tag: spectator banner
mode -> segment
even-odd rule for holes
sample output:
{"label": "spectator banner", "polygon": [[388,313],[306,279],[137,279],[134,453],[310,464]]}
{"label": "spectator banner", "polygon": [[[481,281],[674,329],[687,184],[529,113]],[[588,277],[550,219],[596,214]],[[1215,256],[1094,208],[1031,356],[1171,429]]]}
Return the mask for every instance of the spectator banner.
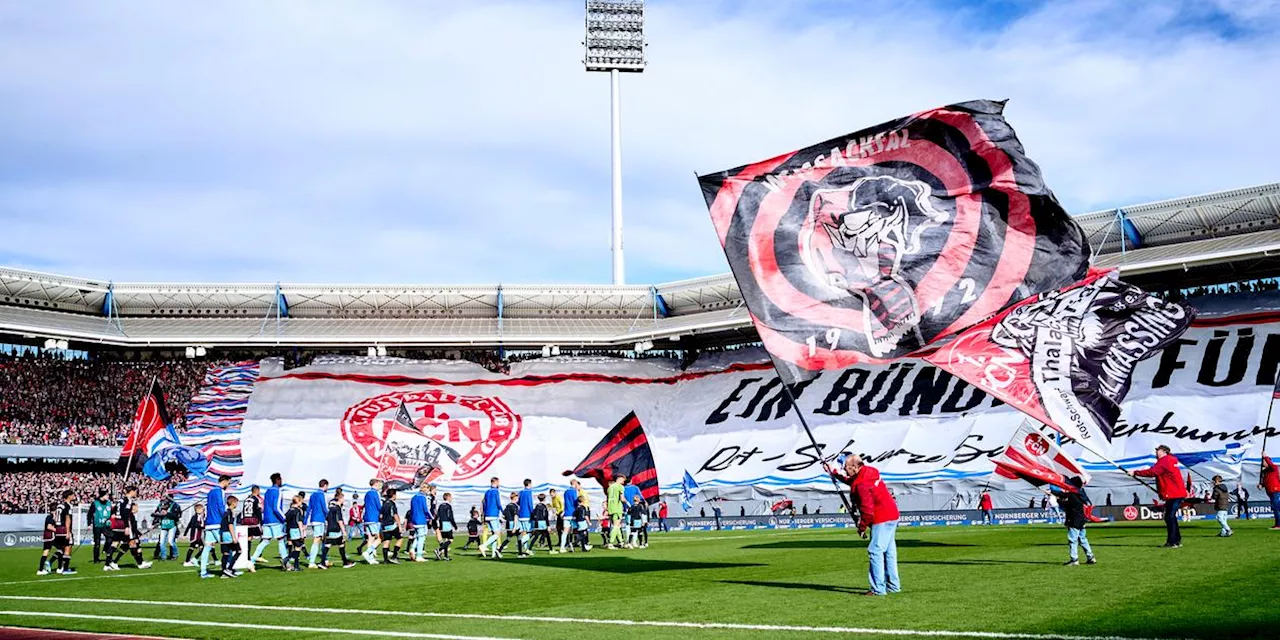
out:
{"label": "spectator banner", "polygon": [[1028,299],[967,330],[938,351],[924,357],[927,361],[972,383],[1037,420],[1085,444],[1090,449],[1105,455],[1136,365],[1155,355],[1185,332],[1195,317],[1194,309],[1160,299],[1115,278],[1113,272],[1095,272],[1080,283]]}
{"label": "spectator banner", "polygon": [[974,101],[925,111],[760,162],[698,178],[730,266],[763,341],[789,383],[810,378],[818,371],[886,361],[912,354],[987,317],[1019,299],[1070,284],[1086,275],[1089,251],[1081,230],[1060,206],[1002,114],[1002,102]]}
{"label": "spectator banner", "polygon": [[[455,492],[481,491],[495,474],[510,488],[531,477],[538,486],[565,486],[562,475],[631,410],[642,421],[663,490],[674,502],[687,468],[708,498],[756,499],[773,503],[796,491],[831,489],[816,452],[803,433],[764,352],[750,349],[705,355],[686,372],[671,360],[545,359],[514,364],[510,375],[494,374],[472,363],[333,361],[287,371],[267,361],[251,398],[236,451],[244,450],[243,474],[237,485],[266,484],[271,473],[279,470],[289,486],[309,490],[322,478],[361,491],[377,471],[388,443],[433,439],[459,454],[456,463],[423,478]],[[825,452],[864,452],[892,486],[904,509],[945,508],[958,494],[976,497],[995,469],[992,459],[1000,454],[1025,416],[969,383],[917,360],[824,373],[799,389],[799,403]],[[1251,444],[1242,473],[1256,475],[1264,430],[1261,426],[1280,359],[1280,314],[1251,312],[1208,316],[1154,358],[1138,361],[1113,434],[1113,458],[1129,467],[1151,464],[1154,446],[1163,442],[1179,453],[1222,450],[1229,443]],[[1146,503],[1151,497],[1109,465],[1067,440],[1062,447],[1093,476],[1089,494],[1101,504],[1107,492],[1095,488],[1117,487],[1115,502],[1127,505],[1135,489]],[[1032,487],[995,477],[997,507],[1026,506]],[[412,417],[413,432],[395,420],[402,401]]]}

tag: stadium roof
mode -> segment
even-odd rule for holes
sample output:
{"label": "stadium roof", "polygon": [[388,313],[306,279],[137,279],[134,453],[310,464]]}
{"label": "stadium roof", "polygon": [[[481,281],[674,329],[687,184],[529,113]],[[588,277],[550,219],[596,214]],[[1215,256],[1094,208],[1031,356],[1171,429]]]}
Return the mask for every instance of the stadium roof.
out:
{"label": "stadium roof", "polygon": [[[120,283],[0,268],[0,334],[125,346],[332,346],[405,345],[537,347],[547,345],[631,347],[635,342],[678,339],[687,336],[754,336],[736,282],[727,274],[649,286],[577,285],[398,286],[384,285]],[[1127,276],[1179,287],[1196,268],[1232,268],[1280,257],[1280,187],[1279,183],[1077,215],[1093,248],[1095,265],[1118,268]]]}

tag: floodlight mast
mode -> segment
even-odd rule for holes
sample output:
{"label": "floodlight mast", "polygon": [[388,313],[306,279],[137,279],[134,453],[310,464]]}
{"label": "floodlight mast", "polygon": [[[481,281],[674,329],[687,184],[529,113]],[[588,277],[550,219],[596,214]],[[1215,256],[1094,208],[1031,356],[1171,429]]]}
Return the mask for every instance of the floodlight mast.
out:
{"label": "floodlight mast", "polygon": [[621,116],[619,72],[643,72],[645,65],[644,16],[644,0],[586,0],[586,37],[584,42],[586,53],[584,64],[588,72],[597,71],[610,73],[611,117],[612,210],[612,280],[615,285],[625,284],[625,270],[622,235]]}

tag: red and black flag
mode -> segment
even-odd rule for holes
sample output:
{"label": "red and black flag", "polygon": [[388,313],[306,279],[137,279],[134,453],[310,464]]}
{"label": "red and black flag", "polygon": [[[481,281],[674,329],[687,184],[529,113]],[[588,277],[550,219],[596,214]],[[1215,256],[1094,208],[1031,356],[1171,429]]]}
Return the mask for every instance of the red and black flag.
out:
{"label": "red and black flag", "polygon": [[1104,455],[1120,413],[1120,404],[1129,391],[1135,367],[1181,336],[1190,326],[1196,314],[1192,308],[1163,300],[1115,278],[1112,271],[1094,271],[1083,281],[1023,301],[962,333],[923,359],[975,385],[1026,414],[1072,438],[1095,454]]}
{"label": "red and black flag", "polygon": [[629,484],[636,486],[647,503],[654,504],[659,498],[659,485],[653,455],[642,426],[636,414],[632,411],[612,429],[573,470],[564,472],[565,477],[571,475],[583,478],[593,478],[605,489],[616,475],[625,475],[629,480]]}
{"label": "red and black flag", "polygon": [[1064,212],[1003,116],[1003,102],[975,101],[928,110],[756,163],[700,177],[699,182],[734,275],[763,342],[789,384],[810,378],[819,371],[913,355],[936,341],[956,333],[1023,298],[1074,283],[1087,273],[1089,250],[1081,228]]}
{"label": "red and black flag", "polygon": [[125,475],[125,481],[132,471],[140,469],[150,454],[163,442],[168,440],[178,444],[178,438],[168,414],[161,385],[158,380],[153,380],[148,390],[141,399],[134,416],[129,434],[121,450],[118,466]]}

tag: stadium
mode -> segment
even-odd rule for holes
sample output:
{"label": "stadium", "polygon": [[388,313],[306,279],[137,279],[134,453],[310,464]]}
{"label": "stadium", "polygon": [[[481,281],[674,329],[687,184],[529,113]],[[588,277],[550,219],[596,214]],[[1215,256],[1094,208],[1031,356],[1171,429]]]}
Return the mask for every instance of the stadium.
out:
{"label": "stadium", "polygon": [[975,101],[941,107],[698,180],[732,272],[666,282],[623,284],[618,75],[645,70],[645,2],[587,0],[586,70],[608,72],[613,85],[613,284],[332,284],[115,281],[109,271],[82,277],[0,264],[0,638],[386,638],[779,637],[920,637],[1070,640],[1275,637],[1280,497],[1274,402],[1280,395],[1280,182],[1082,212],[1065,212],[1003,119],[1003,103]]}

